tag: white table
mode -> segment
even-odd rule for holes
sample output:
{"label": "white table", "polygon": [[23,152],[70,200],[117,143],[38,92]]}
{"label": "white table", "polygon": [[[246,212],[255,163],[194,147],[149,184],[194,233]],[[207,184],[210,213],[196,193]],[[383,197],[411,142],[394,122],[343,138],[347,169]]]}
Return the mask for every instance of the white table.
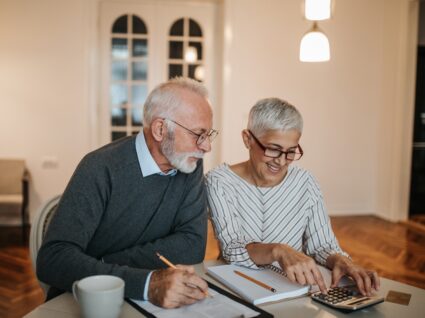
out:
{"label": "white table", "polygon": [[[381,287],[379,294],[385,297],[389,290],[411,294],[412,295],[408,306],[387,302],[382,303],[347,315],[343,313],[322,305],[312,300],[308,297],[303,297],[271,304],[261,305],[261,308],[271,313],[276,317],[295,317],[299,318],[308,317],[326,318],[341,317],[357,318],[358,317],[375,317],[380,318],[384,317],[405,318],[425,317],[425,290],[387,279],[381,277]],[[27,318],[63,318],[79,317],[79,308],[71,293],[66,293],[41,305],[25,316]],[[208,266],[215,265],[220,263],[216,261],[207,261],[203,264],[199,264],[195,266],[197,273],[204,278],[225,289],[222,285],[205,274],[204,266]],[[124,302],[121,318],[139,318],[143,315],[126,302]]]}

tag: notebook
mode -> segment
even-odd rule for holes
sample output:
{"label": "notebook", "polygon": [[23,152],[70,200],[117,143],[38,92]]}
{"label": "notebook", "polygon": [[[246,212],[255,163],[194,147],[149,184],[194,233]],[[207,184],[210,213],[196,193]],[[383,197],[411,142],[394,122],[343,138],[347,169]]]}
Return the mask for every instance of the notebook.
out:
{"label": "notebook", "polygon": [[[302,285],[290,282],[279,267],[271,265],[263,269],[251,269],[231,264],[226,265],[212,266],[207,268],[207,273],[214,278],[249,302],[255,305],[306,295],[310,289],[310,285]],[[252,281],[248,278],[251,278],[267,286],[262,286],[258,283]],[[242,273],[243,277],[234,271]],[[267,287],[274,288],[274,292]]]}

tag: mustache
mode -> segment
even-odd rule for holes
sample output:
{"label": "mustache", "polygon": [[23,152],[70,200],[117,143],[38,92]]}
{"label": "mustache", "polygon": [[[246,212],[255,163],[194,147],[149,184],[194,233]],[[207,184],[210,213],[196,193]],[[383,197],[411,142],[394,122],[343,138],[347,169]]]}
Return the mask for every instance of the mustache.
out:
{"label": "mustache", "polygon": [[190,153],[185,153],[185,156],[190,157],[198,158],[199,159],[203,159],[204,155],[204,153],[200,152],[188,152]]}

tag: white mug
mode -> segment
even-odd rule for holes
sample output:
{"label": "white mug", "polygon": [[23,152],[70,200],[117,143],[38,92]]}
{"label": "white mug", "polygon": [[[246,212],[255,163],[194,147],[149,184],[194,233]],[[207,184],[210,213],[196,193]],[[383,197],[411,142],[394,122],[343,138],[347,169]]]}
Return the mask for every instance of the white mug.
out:
{"label": "white mug", "polygon": [[109,275],[96,275],[94,276],[90,276],[73,283],[72,289],[74,297],[80,306],[82,318],[118,318],[120,314],[124,296],[124,289],[125,283],[121,278]]}

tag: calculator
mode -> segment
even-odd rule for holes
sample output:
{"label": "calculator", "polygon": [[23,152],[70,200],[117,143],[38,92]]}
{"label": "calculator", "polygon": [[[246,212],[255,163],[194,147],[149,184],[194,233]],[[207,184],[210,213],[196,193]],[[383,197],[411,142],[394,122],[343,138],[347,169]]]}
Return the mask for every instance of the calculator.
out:
{"label": "calculator", "polygon": [[331,307],[345,312],[349,312],[357,310],[380,303],[384,301],[384,297],[374,296],[369,297],[367,296],[363,296],[358,290],[356,286],[347,286],[345,287],[338,287],[332,288],[328,290],[328,294],[323,294],[319,291],[311,294],[312,299],[319,302]]}

